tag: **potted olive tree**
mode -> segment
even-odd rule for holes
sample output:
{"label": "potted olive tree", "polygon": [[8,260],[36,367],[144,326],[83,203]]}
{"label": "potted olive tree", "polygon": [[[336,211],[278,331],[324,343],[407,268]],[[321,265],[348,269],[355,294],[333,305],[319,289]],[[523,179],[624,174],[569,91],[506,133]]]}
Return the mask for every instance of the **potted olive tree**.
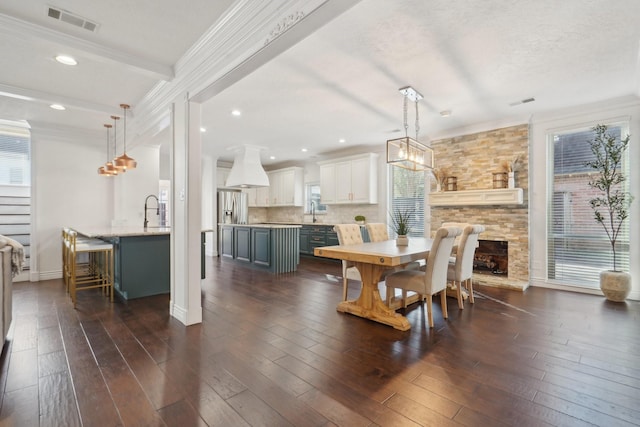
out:
{"label": "potted olive tree", "polygon": [[596,137],[592,140],[588,141],[593,155],[593,160],[585,162],[585,166],[592,168],[596,173],[589,181],[590,188],[598,190],[599,194],[589,200],[596,222],[602,225],[609,240],[613,258],[613,270],[601,271],[600,276],[600,287],[606,298],[612,301],[624,301],[631,291],[631,277],[628,273],[618,270],[616,247],[616,243],[624,221],[628,218],[630,205],[633,199],[629,192],[623,191],[622,184],[626,179],[622,171],[622,158],[625,151],[628,147],[630,136],[623,138],[607,133],[607,125],[596,125],[593,129]]}

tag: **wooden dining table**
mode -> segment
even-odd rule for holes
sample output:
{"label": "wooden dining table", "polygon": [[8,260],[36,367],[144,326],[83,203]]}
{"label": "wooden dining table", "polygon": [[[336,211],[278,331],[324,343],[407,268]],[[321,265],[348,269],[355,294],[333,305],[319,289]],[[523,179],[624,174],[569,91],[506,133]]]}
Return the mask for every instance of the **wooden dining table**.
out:
{"label": "wooden dining table", "polygon": [[407,264],[427,257],[434,239],[411,237],[407,246],[397,246],[395,240],[348,245],[343,245],[320,247],[314,248],[314,254],[318,256],[349,261],[353,262],[360,273],[362,281],[360,296],[355,300],[341,301],[337,307],[338,311],[348,313],[391,326],[398,330],[405,331],[410,329],[410,324],[406,318],[385,305],[380,295],[378,284],[385,270]]}

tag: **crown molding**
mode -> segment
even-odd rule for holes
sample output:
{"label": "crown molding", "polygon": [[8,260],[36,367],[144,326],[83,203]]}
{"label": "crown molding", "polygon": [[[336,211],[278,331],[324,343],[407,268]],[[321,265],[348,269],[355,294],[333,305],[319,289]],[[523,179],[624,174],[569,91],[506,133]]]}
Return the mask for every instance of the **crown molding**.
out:
{"label": "crown molding", "polygon": [[69,126],[65,126],[54,123],[34,121],[29,121],[31,135],[32,141],[36,142],[40,140],[47,141],[52,141],[69,142],[81,144],[85,146],[89,145],[96,146],[105,144],[105,133],[101,131]]}
{"label": "crown molding", "polygon": [[[239,0],[216,22],[207,31],[185,54],[176,64],[175,69],[176,77],[170,82],[161,82],[145,95],[136,107],[136,120],[131,122],[132,134],[142,137],[158,131],[157,125],[170,109],[171,104],[182,95],[189,94],[190,101],[202,103],[231,85],[287,49],[359,2],[361,0],[288,0],[276,2],[258,2],[254,0]],[[139,141],[131,140],[132,147]]]}
{"label": "crown molding", "polygon": [[103,63],[108,62],[115,63],[147,76],[164,80],[170,80],[175,76],[172,67],[149,60],[92,42],[61,32],[57,31],[0,13],[0,33],[22,39],[27,38],[44,40],[62,45],[80,51],[86,56]]}
{"label": "crown molding", "polygon": [[62,95],[30,89],[13,86],[0,83],[0,97],[4,96],[23,99],[44,104],[50,104],[55,103],[62,104],[66,107],[93,112],[103,113],[109,115],[119,115],[121,110],[113,106],[95,103],[82,100]]}

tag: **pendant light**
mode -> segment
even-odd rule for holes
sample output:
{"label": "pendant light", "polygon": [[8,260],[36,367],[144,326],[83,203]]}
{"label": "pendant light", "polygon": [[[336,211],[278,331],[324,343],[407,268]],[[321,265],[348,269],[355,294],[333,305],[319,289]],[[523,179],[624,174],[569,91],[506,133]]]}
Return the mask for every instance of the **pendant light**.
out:
{"label": "pendant light", "polygon": [[115,159],[115,163],[117,167],[122,167],[125,171],[129,169],[135,169],[137,165],[136,161],[132,157],[127,156],[126,151],[126,110],[130,108],[130,106],[126,104],[120,104],[120,107],[123,108],[123,133],[124,147],[123,154]]}
{"label": "pendant light", "polygon": [[103,166],[98,167],[98,174],[102,176],[114,176],[118,173],[110,160],[109,162],[109,129],[113,126],[109,124],[104,124],[104,126],[107,130],[107,163]]}
{"label": "pendant light", "polygon": [[[117,122],[120,118],[121,117],[112,115],[111,118],[113,119],[114,123],[113,127],[114,131],[114,155],[117,156]],[[113,164],[115,169],[118,173],[122,173],[126,172],[126,168],[117,164],[117,157],[115,157],[112,161]]]}
{"label": "pendant light", "polygon": [[[387,141],[387,163],[407,169],[415,171],[422,171],[434,168],[434,155],[432,149],[418,141],[419,124],[418,105],[418,101],[422,99],[422,95],[410,86],[399,89],[404,98],[403,107],[405,133],[405,137],[393,139]],[[416,135],[415,139],[408,136],[407,112],[409,99],[415,103],[415,129]]]}

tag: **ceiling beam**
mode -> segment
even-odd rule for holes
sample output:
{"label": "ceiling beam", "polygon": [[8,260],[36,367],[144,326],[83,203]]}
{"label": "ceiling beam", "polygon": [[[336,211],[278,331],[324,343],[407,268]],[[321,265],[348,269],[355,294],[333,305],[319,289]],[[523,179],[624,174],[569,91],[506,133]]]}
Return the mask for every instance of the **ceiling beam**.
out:
{"label": "ceiling beam", "polygon": [[8,97],[22,100],[47,104],[60,104],[66,106],[64,107],[92,112],[103,113],[109,115],[121,115],[121,109],[108,105],[90,102],[62,95],[45,92],[36,90],[17,87],[0,83],[0,96]]}
{"label": "ceiling beam", "polygon": [[23,39],[28,38],[52,42],[81,52],[84,56],[103,63],[115,63],[144,75],[166,81],[174,79],[174,72],[172,67],[139,57],[138,55],[134,55],[73,36],[3,14],[0,14],[0,34],[5,34]]}

